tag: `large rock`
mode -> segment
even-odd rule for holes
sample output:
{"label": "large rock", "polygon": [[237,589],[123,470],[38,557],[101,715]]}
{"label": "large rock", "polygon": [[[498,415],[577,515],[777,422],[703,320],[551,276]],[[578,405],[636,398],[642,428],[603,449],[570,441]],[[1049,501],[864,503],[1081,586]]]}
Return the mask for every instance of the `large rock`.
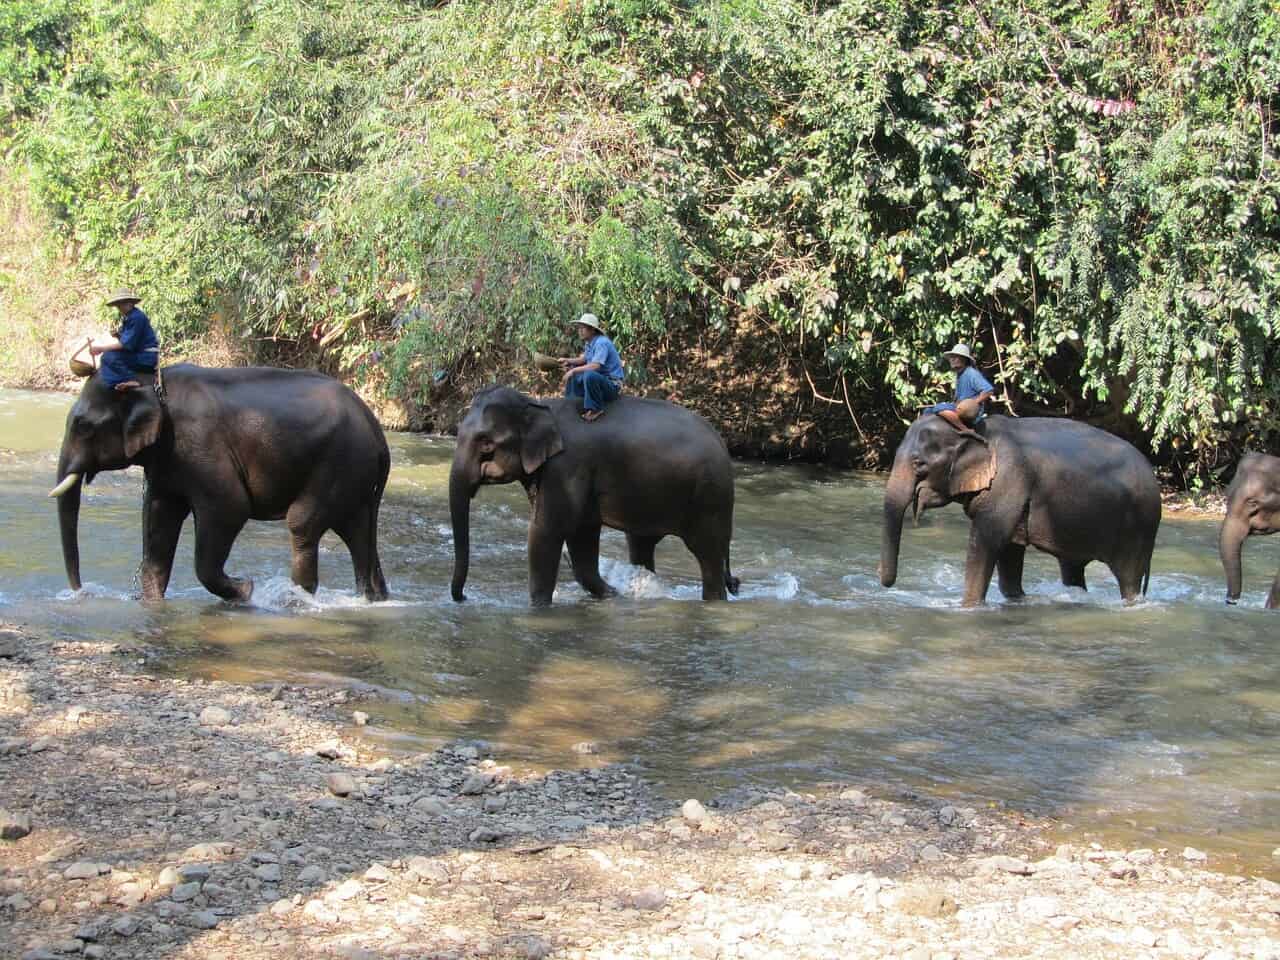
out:
{"label": "large rock", "polygon": [[103,864],[86,861],[79,861],[68,867],[63,874],[64,878],[69,880],[94,878],[102,874],[111,873],[111,867],[107,864]]}
{"label": "large rock", "polygon": [[425,816],[436,817],[444,817],[449,815],[449,807],[440,797],[428,796],[419,799],[412,804],[412,808],[415,813]]}
{"label": "large rock", "polygon": [[208,726],[224,726],[230,724],[232,719],[230,712],[223,707],[212,705],[203,709],[198,718],[201,725]]}
{"label": "large rock", "polygon": [[327,780],[328,788],[335,796],[344,797],[348,796],[356,791],[356,785],[353,777],[345,773],[338,772],[329,774]]}
{"label": "large rock", "polygon": [[492,783],[494,778],[491,774],[483,773],[477,773],[468,777],[461,787],[459,792],[463,795],[479,795]]}
{"label": "large rock", "polygon": [[696,799],[691,798],[685,801],[681,809],[681,813],[686,820],[697,823],[705,820],[709,816],[708,812],[703,805]]}
{"label": "large rock", "polygon": [[925,885],[912,885],[893,891],[883,899],[886,906],[906,915],[936,919],[953,915],[957,912],[957,904],[945,891]]}
{"label": "large rock", "polygon": [[24,812],[13,812],[0,808],[0,839],[12,841],[20,839],[30,834],[32,830],[32,823],[31,814]]}
{"label": "large rock", "polygon": [[410,874],[421,881],[435,883],[447,883],[450,878],[449,872],[444,864],[425,856],[418,855],[410,858],[407,863],[407,869]]}

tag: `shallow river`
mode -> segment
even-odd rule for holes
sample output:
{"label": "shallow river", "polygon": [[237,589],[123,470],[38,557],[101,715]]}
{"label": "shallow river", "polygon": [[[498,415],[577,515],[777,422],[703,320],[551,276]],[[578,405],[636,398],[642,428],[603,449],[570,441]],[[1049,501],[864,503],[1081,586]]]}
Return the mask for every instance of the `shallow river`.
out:
{"label": "shallow river", "polygon": [[147,606],[131,598],[140,550],[141,471],[102,474],[86,491],[81,522],[83,591],[72,594],[64,582],[54,504],[47,500],[69,397],[0,390],[0,616],[60,636],[108,639],[153,650],[152,670],[241,681],[292,680],[348,686],[374,696],[360,706],[374,717],[363,733],[391,750],[420,751],[459,737],[489,740],[502,758],[538,767],[624,763],[666,785],[676,800],[756,784],[796,786],[838,779],[1007,806],[1056,818],[1115,843],[1180,850],[1186,845],[1239,859],[1236,868],[1276,873],[1271,850],[1280,845],[1280,614],[1261,609],[1280,556],[1280,538],[1245,545],[1246,591],[1239,608],[1225,608],[1214,521],[1164,519],[1147,601],[1126,609],[1105,566],[1091,566],[1089,593],[1059,585],[1055,560],[1029,550],[1024,601],[980,609],[958,608],[967,522],[957,506],[929,514],[918,528],[905,529],[898,586],[885,591],[876,578],[882,485],[874,476],[739,463],[733,565],[743,592],[729,604],[703,605],[693,560],[676,540],[658,547],[658,576],[628,566],[622,535],[606,532],[601,567],[622,596],[602,603],[586,599],[563,566],[554,608],[528,610],[524,550],[527,507],[519,486],[483,489],[473,505],[473,561],[466,605],[447,596],[452,554],[446,492],[451,440],[404,434],[391,435],[393,469],[381,516],[380,553],[394,600],[373,606],[355,598],[347,553],[331,534],[322,547],[320,592],[314,599],[292,587],[284,525],[253,523],[239,537],[227,570],[257,580],[254,606],[228,606],[205,592],[193,575],[191,525],[184,530],[167,602]]}

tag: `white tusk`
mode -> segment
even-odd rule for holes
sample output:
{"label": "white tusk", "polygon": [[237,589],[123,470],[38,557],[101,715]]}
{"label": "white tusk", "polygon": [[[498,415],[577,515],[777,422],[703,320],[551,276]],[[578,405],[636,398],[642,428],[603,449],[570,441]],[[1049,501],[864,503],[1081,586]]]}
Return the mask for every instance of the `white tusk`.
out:
{"label": "white tusk", "polygon": [[67,474],[65,478],[47,494],[49,498],[58,498],[71,489],[80,479],[80,473],[71,472]]}

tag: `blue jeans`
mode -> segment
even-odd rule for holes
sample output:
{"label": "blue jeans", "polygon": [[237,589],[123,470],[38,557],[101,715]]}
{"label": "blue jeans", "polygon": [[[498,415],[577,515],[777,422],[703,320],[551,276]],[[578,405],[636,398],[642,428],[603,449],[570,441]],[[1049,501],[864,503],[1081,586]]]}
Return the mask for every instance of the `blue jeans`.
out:
{"label": "blue jeans", "polygon": [[603,410],[604,406],[618,397],[621,390],[611,381],[596,370],[574,375],[566,386],[565,397],[584,397],[584,407],[588,410]]}
{"label": "blue jeans", "polygon": [[[951,411],[957,410],[957,404],[953,402],[940,402],[927,407],[921,410],[920,415],[935,414],[950,410]],[[985,419],[985,410],[981,408],[974,422],[977,422]]]}
{"label": "blue jeans", "polygon": [[155,371],[157,354],[153,352],[143,352],[137,353],[121,350],[115,350],[102,353],[99,358],[99,370],[102,380],[109,386],[136,379],[136,374],[144,372],[151,373]]}

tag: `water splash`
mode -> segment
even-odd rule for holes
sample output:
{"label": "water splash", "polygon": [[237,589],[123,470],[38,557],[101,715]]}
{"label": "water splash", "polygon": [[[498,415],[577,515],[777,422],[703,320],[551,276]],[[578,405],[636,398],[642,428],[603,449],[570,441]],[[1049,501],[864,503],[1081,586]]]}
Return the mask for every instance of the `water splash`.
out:
{"label": "water splash", "polygon": [[134,599],[130,594],[93,582],[85,582],[79,590],[65,588],[56,593],[56,599],[61,602],[78,602],[99,599],[106,599],[122,601],[130,601]]}

